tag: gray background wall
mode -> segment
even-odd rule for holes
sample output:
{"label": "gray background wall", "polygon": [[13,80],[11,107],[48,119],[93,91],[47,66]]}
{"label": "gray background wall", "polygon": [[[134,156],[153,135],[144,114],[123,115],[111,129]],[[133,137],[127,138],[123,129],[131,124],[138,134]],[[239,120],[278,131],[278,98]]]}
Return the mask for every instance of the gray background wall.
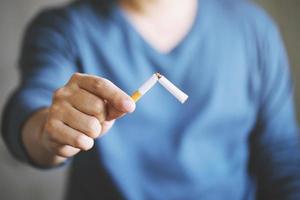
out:
{"label": "gray background wall", "polygon": [[[14,160],[8,153],[1,139],[0,142],[0,200],[30,200],[34,199],[45,200],[57,200],[62,199],[63,192],[65,187],[65,176],[67,172],[66,168],[49,171],[41,171],[30,168]],[[63,2],[63,0],[0,0],[0,110],[2,110],[4,102],[7,96],[16,85],[18,78],[16,67],[16,63],[22,32],[26,24],[35,13],[44,6],[51,5]],[[296,100],[298,107],[298,114],[300,114],[300,80],[296,80],[300,73],[300,58],[299,54],[300,50],[300,0],[257,0],[257,2],[264,6],[279,24],[288,50],[292,67],[294,79],[296,86]]]}

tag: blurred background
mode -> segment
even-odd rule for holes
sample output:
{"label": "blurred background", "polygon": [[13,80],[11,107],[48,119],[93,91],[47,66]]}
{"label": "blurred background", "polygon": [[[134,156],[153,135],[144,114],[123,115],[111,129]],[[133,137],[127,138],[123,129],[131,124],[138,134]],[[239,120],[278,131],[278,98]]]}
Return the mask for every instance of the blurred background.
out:
{"label": "blurred background", "polygon": [[[4,102],[11,91],[17,85],[18,79],[18,74],[16,68],[17,59],[22,35],[24,28],[31,18],[43,7],[60,4],[66,2],[65,0],[0,0],[0,79],[0,111],[2,111]],[[8,152],[0,138],[0,200],[30,200],[34,199],[43,200],[61,200],[63,196],[63,192],[65,187],[65,178],[67,174],[67,168],[58,169],[47,171],[36,170],[26,166],[14,160]],[[298,116],[300,116],[300,80],[296,78],[300,76],[300,20],[300,0],[256,0],[256,2],[262,6],[268,11],[279,25],[287,48],[292,68],[292,73],[296,88],[296,103]]]}

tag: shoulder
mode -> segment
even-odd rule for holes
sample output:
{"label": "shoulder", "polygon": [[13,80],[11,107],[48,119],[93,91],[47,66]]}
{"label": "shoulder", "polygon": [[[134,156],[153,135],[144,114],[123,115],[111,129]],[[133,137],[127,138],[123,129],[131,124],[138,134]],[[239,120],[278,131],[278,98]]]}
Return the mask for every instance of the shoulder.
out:
{"label": "shoulder", "polygon": [[253,33],[261,37],[264,35],[273,34],[277,34],[278,28],[275,22],[265,10],[251,0],[216,0],[218,3],[221,10],[225,13],[229,20],[231,20],[233,24],[239,27],[247,29]]}
{"label": "shoulder", "polygon": [[232,36],[233,39],[240,39],[243,43],[247,45],[247,52],[250,52],[252,54],[257,54],[261,57],[265,56],[270,49],[274,49],[271,51],[276,51],[282,49],[283,43],[281,37],[280,31],[277,25],[265,10],[256,4],[252,1],[248,0],[211,0],[214,5],[216,15],[215,20],[225,34]]}
{"label": "shoulder", "polygon": [[40,12],[35,15],[29,24],[29,26],[35,26],[44,25],[62,29],[74,28],[78,24],[91,23],[95,20],[104,20],[105,16],[109,14],[107,7],[100,4],[101,1],[95,0],[76,0],[66,4],[44,8]]}
{"label": "shoulder", "polygon": [[104,11],[100,9],[102,8],[98,0],[77,0],[70,3],[62,4],[56,6],[48,7],[44,8],[40,11],[33,17],[29,23],[26,28],[24,37],[26,37],[22,40],[26,43],[41,41],[43,44],[46,41],[52,41],[52,43],[66,42],[73,45],[75,47],[78,41],[82,41],[86,37],[86,33],[90,31],[95,29],[95,27],[104,27]]}
{"label": "shoulder", "polygon": [[84,7],[84,5],[79,6],[77,2],[56,6],[48,7],[44,8],[37,13],[30,22],[28,26],[29,26],[29,28],[33,26],[46,26],[59,28],[58,27],[64,28],[68,28],[72,25],[73,19],[72,15],[81,13],[83,13],[81,7]]}

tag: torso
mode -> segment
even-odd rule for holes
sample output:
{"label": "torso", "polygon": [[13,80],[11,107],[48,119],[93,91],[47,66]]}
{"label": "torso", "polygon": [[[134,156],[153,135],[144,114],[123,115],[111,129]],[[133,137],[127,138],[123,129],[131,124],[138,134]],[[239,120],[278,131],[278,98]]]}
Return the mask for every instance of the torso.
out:
{"label": "torso", "polygon": [[[97,17],[87,18],[78,18],[81,28],[78,32],[78,47],[80,64],[79,68],[82,72],[97,75],[108,78],[126,92],[130,94],[144,81],[152,74],[157,71],[161,72],[190,96],[186,104],[180,105],[173,97],[157,85],[139,101],[135,112],[117,121],[111,131],[104,137],[97,141],[97,152],[103,168],[114,179],[115,187],[128,199],[200,199],[225,199],[239,200],[246,196],[246,188],[250,188],[249,184],[250,180],[247,165],[249,153],[248,144],[248,138],[255,123],[257,110],[256,99],[257,89],[260,85],[257,79],[257,40],[250,32],[256,28],[248,21],[240,21],[232,16],[215,1],[209,0],[202,3],[204,7],[197,16],[196,25],[191,22],[196,20],[190,16],[181,33],[172,39],[167,44],[163,44],[162,38],[166,37],[168,31],[160,30],[149,35],[142,34],[152,26],[144,27],[147,22],[143,21],[132,23],[136,27],[142,27],[138,31],[133,29],[118,9],[113,11],[112,18],[100,21]],[[95,192],[99,190],[98,185],[89,186],[89,182],[82,181],[86,186]],[[91,168],[86,161],[83,168]],[[101,182],[101,177],[94,177],[94,180]],[[157,51],[149,48],[149,44],[154,47]],[[183,35],[187,35],[186,39],[182,39]],[[149,39],[142,40],[140,36]],[[192,25],[194,31],[190,31]]]}

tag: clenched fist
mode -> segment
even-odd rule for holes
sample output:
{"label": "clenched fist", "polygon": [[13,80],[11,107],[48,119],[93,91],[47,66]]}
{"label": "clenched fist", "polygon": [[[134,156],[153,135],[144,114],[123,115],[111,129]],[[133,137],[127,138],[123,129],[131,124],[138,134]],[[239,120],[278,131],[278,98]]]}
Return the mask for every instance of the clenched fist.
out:
{"label": "clenched fist", "polygon": [[[45,112],[47,116],[42,124],[40,133],[38,135],[35,140],[49,153],[55,156],[66,158],[71,157],[78,153],[81,149],[85,151],[91,149],[94,143],[94,139],[106,133],[112,126],[115,120],[120,117],[129,112],[133,112],[135,108],[135,104],[131,98],[124,92],[110,81],[100,77],[77,73],[76,72],[65,86],[59,89],[54,93],[52,105]],[[32,117],[33,122],[28,122],[27,129],[25,124],[23,135],[23,141],[29,153],[33,151],[30,146],[30,138],[26,137],[28,127],[35,125],[34,121],[39,121],[38,117]]]}

